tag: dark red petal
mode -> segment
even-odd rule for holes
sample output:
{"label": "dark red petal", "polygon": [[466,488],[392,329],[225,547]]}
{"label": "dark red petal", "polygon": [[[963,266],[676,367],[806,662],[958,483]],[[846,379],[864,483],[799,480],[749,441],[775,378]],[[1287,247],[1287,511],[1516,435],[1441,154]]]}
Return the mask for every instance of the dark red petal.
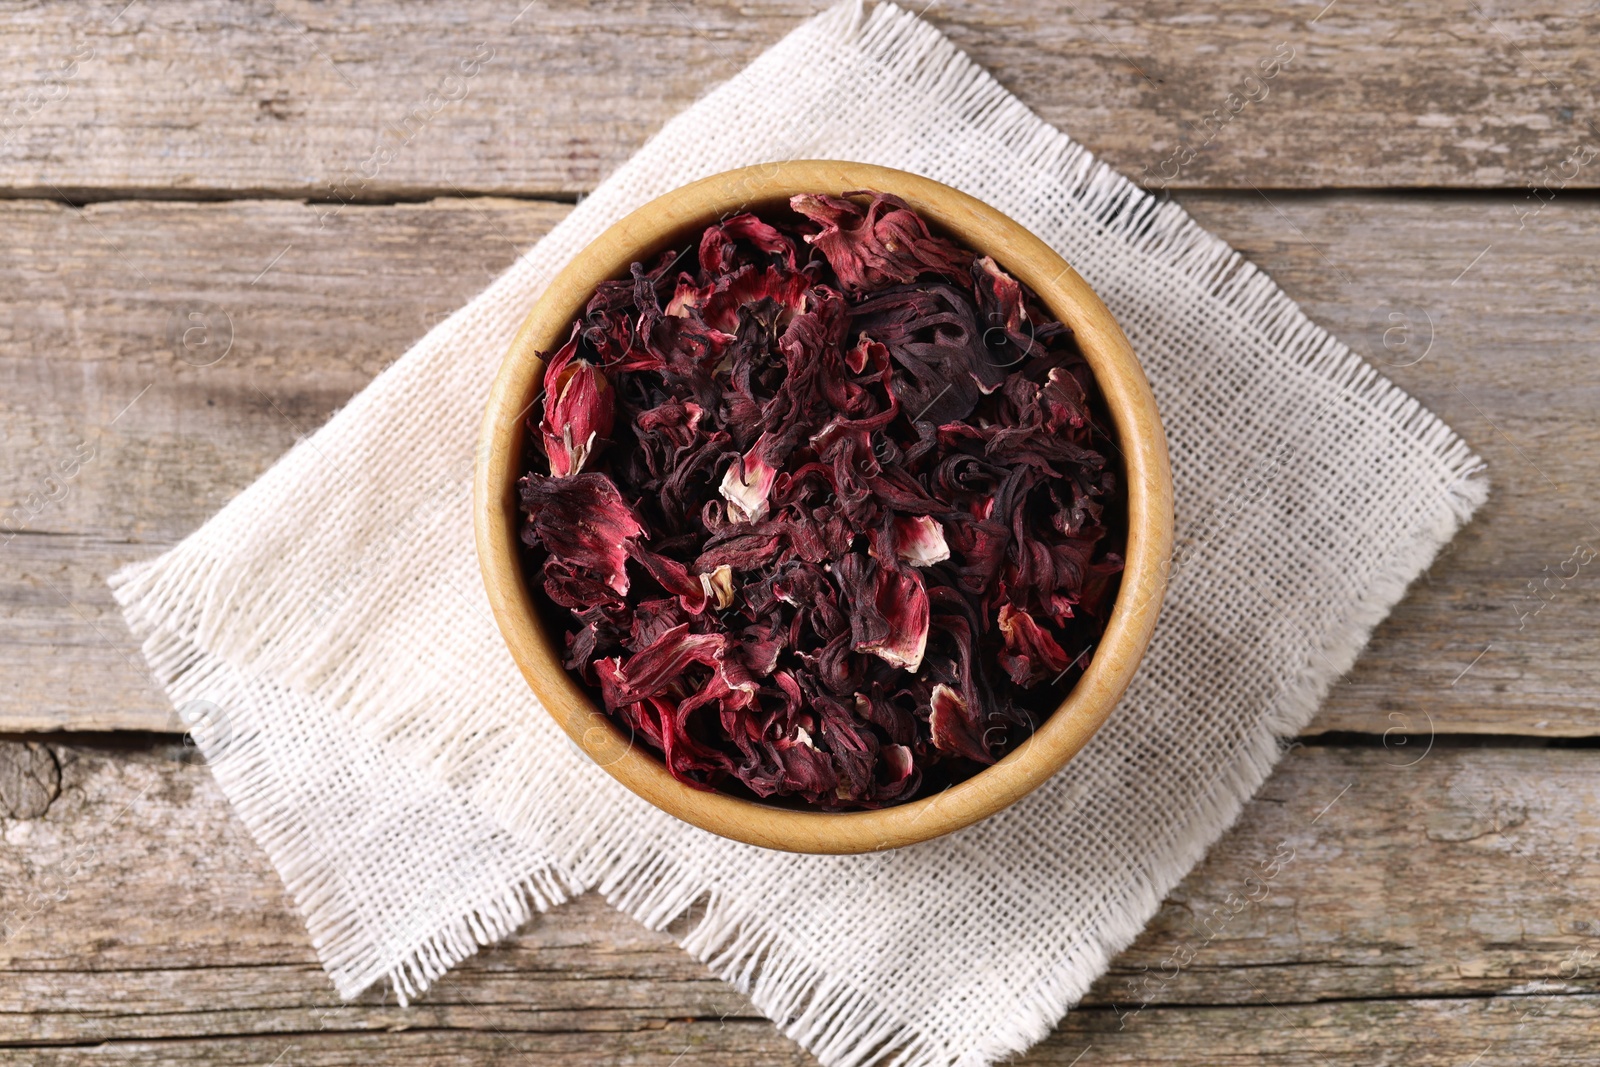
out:
{"label": "dark red petal", "polygon": [[721,274],[732,270],[739,261],[737,242],[744,241],[765,253],[782,256],[789,269],[794,269],[796,249],[792,241],[770,225],[754,215],[745,213],[709,227],[702,233],[698,257],[702,271],[709,275]]}
{"label": "dark red petal", "polygon": [[530,519],[522,534],[526,543],[545,546],[553,559],[588,570],[620,595],[630,590],[625,567],[629,543],[645,531],[608,476],[592,472],[566,477],[549,478],[529,473],[520,482],[522,508]]}
{"label": "dark red petal", "polygon": [[542,567],[543,585],[547,595],[557,604],[577,612],[607,602],[620,603],[620,597],[604,578],[598,577],[586,567],[575,565],[554,556],[546,558]]}
{"label": "dark red petal", "polygon": [[791,198],[791,207],[820,225],[820,232],[805,239],[819,249],[836,272],[844,289],[853,292],[913,281],[925,274],[939,274],[965,280],[974,255],[946,240],[932,236],[924,223],[901,198],[874,192],[866,209],[849,199],[823,195],[800,194]]}
{"label": "dark red petal", "polygon": [[714,677],[702,692],[677,704],[665,697],[649,697],[638,706],[651,706],[659,721],[659,730],[664,761],[675,778],[699,788],[711,788],[718,779],[733,769],[732,761],[723,753],[696,738],[690,728],[692,712],[720,696],[721,688]]}
{"label": "dark red petal", "polygon": [[886,771],[890,784],[898,784],[908,778],[913,770],[913,759],[911,749],[903,745],[892,744],[882,747],[882,764]]}
{"label": "dark red petal", "polygon": [[756,569],[771,560],[783,545],[783,536],[767,526],[728,526],[728,533],[719,535],[695,560],[694,569],[700,573],[707,573],[727,564],[735,572]]}
{"label": "dark red petal", "polygon": [[653,644],[665,633],[675,627],[688,624],[693,618],[683,607],[679,597],[666,597],[640,601],[633,608],[626,645],[631,652],[638,652]]}
{"label": "dark red petal", "polygon": [[710,591],[707,585],[699,574],[691,574],[683,564],[635,544],[630,548],[630,555],[643,566],[653,579],[667,591],[677,596],[684,610],[691,614],[698,615],[705,609]]}
{"label": "dark red petal", "polygon": [[938,684],[932,690],[929,719],[932,743],[941,751],[987,764],[995,761],[983,742],[981,732],[977,727],[973,711],[966,700],[954,689],[944,684]]}
{"label": "dark red petal", "polygon": [[887,367],[889,355],[886,347],[863,333],[859,338],[857,344],[845,355],[845,363],[852,372],[859,375],[871,370],[876,373]]}
{"label": "dark red petal", "polygon": [[780,656],[789,645],[787,628],[773,621],[764,625],[759,624],[744,628],[738,635],[730,650],[730,657],[736,657],[752,677],[766,679],[773,675],[776,670]]}
{"label": "dark red petal", "polygon": [[914,673],[920,667],[926,647],[929,629],[929,601],[922,577],[915,570],[896,566],[879,566],[876,593],[876,609],[888,623],[889,632],[887,636],[855,645],[857,651],[870,652],[891,665]]}
{"label": "dark red petal", "polygon": [[580,472],[590,460],[599,443],[609,438],[614,424],[614,403],[609,382],[599,369],[585,360],[574,360],[555,381],[553,393],[548,394],[541,429],[553,476],[566,476]]}
{"label": "dark red petal", "polygon": [[967,592],[978,595],[993,588],[1004,563],[1006,551],[1010,544],[1009,530],[997,523],[977,520],[958,514],[951,517],[947,532],[947,540],[958,561],[961,586]]}
{"label": "dark red petal", "polygon": [[702,304],[705,323],[720,331],[735,335],[741,326],[741,312],[764,300],[771,300],[775,309],[774,321],[780,325],[788,323],[804,306],[804,297],[812,282],[806,275],[769,267],[763,270],[747,267],[731,275],[722,278],[703,291]]}
{"label": "dark red petal", "polygon": [[[1015,366],[1043,351],[1045,342],[1038,337],[1038,330],[1031,320],[1028,309],[1029,295],[1018,282],[998,266],[990,256],[978,257],[973,266],[974,291],[979,301],[982,322],[986,328],[984,336],[985,347],[996,356],[992,362],[1001,367]],[[993,392],[1000,382],[991,376],[981,386],[984,392]]]}
{"label": "dark red petal", "polygon": [[659,441],[663,445],[678,449],[688,448],[696,441],[704,411],[698,404],[671,398],[658,406],[641,412],[634,418],[634,427],[640,437]]}
{"label": "dark red petal", "polygon": [[1053,433],[1059,433],[1070,427],[1075,429],[1084,427],[1089,421],[1088,399],[1084,388],[1075,375],[1059,367],[1050,370],[1045,384],[1040,390],[1040,401],[1047,414],[1044,426]]}
{"label": "dark red petal", "polygon": [[894,742],[905,747],[914,743],[917,737],[916,720],[908,707],[877,694],[870,695],[857,691],[854,695],[857,716],[881,729]]}
{"label": "dark red petal", "polygon": [[714,290],[712,285],[700,286],[694,284],[693,280],[685,276],[680,279],[674,295],[663,310],[663,314],[680,318],[688,318],[692,311],[703,308]]}
{"label": "dark red petal", "polygon": [[723,634],[691,634],[687,623],[666,631],[653,643],[622,662],[615,680],[616,685],[615,702],[631,703],[647,696],[658,694],[677,680],[692,663],[719,666],[727,640]]}
{"label": "dark red petal", "polygon": [[899,404],[914,422],[952,423],[969,417],[985,391],[1004,380],[1008,370],[996,363],[983,343],[984,331],[966,294],[957,287],[939,282],[886,289],[861,301],[851,311],[851,325],[885,345],[893,365],[892,384]]}
{"label": "dark red petal", "polygon": [[932,517],[924,515],[909,516],[897,515],[893,521],[896,554],[898,558],[915,567],[924,567],[950,559],[951,553],[941,525]]}
{"label": "dark red petal", "polygon": [[782,765],[782,788],[800,794],[813,802],[833,794],[838,786],[838,778],[829,756],[817,748],[809,732],[803,728],[797,728],[795,738],[777,741],[771,748]]}
{"label": "dark red petal", "polygon": [[1000,656],[1001,662],[1013,680],[1024,687],[1030,687],[1061,674],[1069,664],[1068,655],[1049,632],[1041,628],[1027,612],[1006,603],[999,608],[998,625],[1004,639],[1005,649]]}
{"label": "dark red petal", "polygon": [[869,799],[874,787],[874,768],[878,761],[879,743],[868,725],[855,720],[846,706],[819,691],[812,699],[812,704],[819,714],[819,733],[827,748],[837,777],[836,799],[862,802]]}

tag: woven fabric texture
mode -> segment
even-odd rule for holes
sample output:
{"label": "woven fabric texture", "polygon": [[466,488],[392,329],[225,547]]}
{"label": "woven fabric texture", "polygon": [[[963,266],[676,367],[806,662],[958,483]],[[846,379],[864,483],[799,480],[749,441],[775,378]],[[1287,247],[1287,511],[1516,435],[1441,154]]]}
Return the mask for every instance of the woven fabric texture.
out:
{"label": "woven fabric texture", "polygon": [[[984,1065],[1041,1039],[1151,917],[1163,897],[1226,828],[1410,582],[1488,493],[1480,462],[1449,429],[1310,321],[1270,280],[1172,204],[1155,201],[1028,110],[926,23],[892,6],[845,4],[814,18],[672,122],[484,293],[428,334],[339,413],[179,547],[112,580],[129,622],[228,795],[291,887],[331,976],[345,996],[386,978],[403,998],[417,995],[450,965],[572,893],[597,888],[639,920],[660,926],[695,913],[683,942],[826,1064]],[[477,571],[469,516],[472,452],[489,384],[521,318],[556,270],[605,227],[650,198],[711,172],[782,158],[847,158],[921,172],[994,204],[1052,245],[1094,286],[1124,327],[1151,378],[1170,438],[1179,524],[1164,615],[1142,670],[1105,727],[1066,769],[1015,807],[947,839],[871,857],[801,857],[727,843],[648,807],[575,752],[532,698],[498,636]]]}

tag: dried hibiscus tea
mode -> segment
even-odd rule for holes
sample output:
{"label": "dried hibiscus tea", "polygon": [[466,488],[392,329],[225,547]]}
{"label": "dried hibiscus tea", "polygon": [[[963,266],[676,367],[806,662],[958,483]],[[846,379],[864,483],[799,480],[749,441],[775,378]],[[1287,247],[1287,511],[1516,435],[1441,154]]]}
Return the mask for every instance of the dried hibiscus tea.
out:
{"label": "dried hibiscus tea", "polygon": [[657,752],[673,776],[694,786],[824,809],[871,808],[900,803],[969,777],[1022,743],[1074,685],[1111,612],[1122,564],[1126,511],[1102,398],[1072,335],[1001,265],[939,236],[900,198],[870,192],[796,196],[782,217],[731,217],[596,290],[562,348],[548,356],[542,404],[530,415],[526,473],[519,484],[530,575],[552,626],[565,631],[566,662],[621,728]]}

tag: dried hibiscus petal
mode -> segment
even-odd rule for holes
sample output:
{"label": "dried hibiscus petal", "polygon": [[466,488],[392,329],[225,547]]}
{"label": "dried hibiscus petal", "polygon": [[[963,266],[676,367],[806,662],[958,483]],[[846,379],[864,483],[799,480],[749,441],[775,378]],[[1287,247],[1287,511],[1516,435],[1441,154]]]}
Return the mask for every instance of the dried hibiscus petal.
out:
{"label": "dried hibiscus petal", "polygon": [[819,232],[804,237],[824,254],[846,291],[861,291],[914,280],[925,273],[960,277],[970,271],[973,255],[948,241],[932,236],[925,223],[899,197],[877,193],[865,209],[851,199],[824,195],[800,194],[791,199],[793,209],[822,225]]}
{"label": "dried hibiscus petal", "polygon": [[766,455],[771,449],[773,439],[764,434],[751,450],[728,467],[719,489],[726,502],[730,520],[736,522],[751,522],[762,518],[768,513],[768,496],[779,470],[767,461]]}
{"label": "dried hibiscus petal", "polygon": [[566,477],[546,477],[530,473],[521,481],[521,507],[531,518],[522,535],[526,544],[546,547],[550,559],[584,569],[620,594],[627,594],[631,586],[624,566],[630,542],[645,531],[610,479],[602,473],[589,473]]}
{"label": "dried hibiscus petal", "polygon": [[929,713],[930,736],[934,747],[941,751],[985,763],[993,762],[975,722],[975,711],[964,697],[950,686],[941,683],[934,686],[931,694]]}
{"label": "dried hibiscus petal", "polygon": [[545,452],[553,477],[564,477],[581,471],[600,440],[609,437],[614,423],[614,406],[606,376],[593,364],[575,356],[580,332],[576,327],[569,341],[552,360],[546,369],[546,401],[540,427]]}
{"label": "dried hibiscus petal", "polygon": [[1005,647],[998,658],[1017,685],[1032,686],[1065,670],[1069,663],[1067,655],[1050,633],[1038,625],[1026,611],[1015,608],[1010,602],[1001,605],[998,615],[998,625],[1004,637]]}
{"label": "dried hibiscus petal", "polygon": [[925,515],[901,515],[894,518],[893,525],[895,552],[898,558],[916,567],[925,567],[951,559],[951,553],[941,525],[932,517]]}
{"label": "dried hibiscus petal", "polygon": [[881,194],[796,196],[789,212],[731,217],[596,290],[564,346],[551,355],[527,473],[520,485],[530,566],[546,599],[571,616],[564,660],[621,727],[657,753],[676,778],[698,787],[834,809],[896,804],[964,779],[1018,745],[1055,705],[1083,666],[1064,651],[1096,643],[1116,593],[1126,518],[1102,398],[1072,335],[1001,265],[940,237],[901,199]]}
{"label": "dried hibiscus petal", "polygon": [[852,621],[855,651],[871,653],[890,665],[914,673],[921,665],[929,634],[929,601],[922,579],[916,571],[891,564],[859,563],[860,557],[846,556],[840,562],[841,575],[846,574],[846,565],[856,584],[854,588],[847,586],[846,591],[856,609]]}

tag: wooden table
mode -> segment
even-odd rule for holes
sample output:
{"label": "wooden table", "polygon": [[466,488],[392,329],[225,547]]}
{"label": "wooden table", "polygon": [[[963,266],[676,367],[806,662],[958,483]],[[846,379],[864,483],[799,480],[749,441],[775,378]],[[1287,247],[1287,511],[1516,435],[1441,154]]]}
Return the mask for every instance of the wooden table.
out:
{"label": "wooden table", "polygon": [[[801,1064],[812,1060],[671,943],[588,898],[543,917],[508,944],[479,954],[406,1011],[376,993],[339,1004],[275,875],[180,737],[103,585],[108,571],[176,542],[315,427],[433,323],[478,291],[663,122],[821,5],[813,0],[458,0],[448,5],[112,0],[76,5],[5,5],[0,53],[13,76],[0,94],[0,371],[4,384],[0,501],[0,1064],[61,1064],[102,1052],[128,1063]],[[1596,247],[1600,239],[1597,14],[1494,0],[1051,3],[936,1],[927,15],[1030,105],[1130,174],[1157,173],[1184,143],[1199,150],[1169,183],[1178,200],[1470,440],[1491,463],[1493,499],[1409,594],[1234,829],[1169,897],[1149,929],[1027,1063],[1593,1064],[1599,1056],[1600,716],[1593,673],[1600,656],[1600,531],[1593,496],[1600,460]],[[1293,53],[1287,67],[1213,135],[1205,123],[1264,57]],[[1287,849],[1264,898],[1240,906],[1246,878]],[[1158,976],[1176,949],[1194,961],[1169,981]],[[476,76],[447,83],[449,71],[476,56]]]}

